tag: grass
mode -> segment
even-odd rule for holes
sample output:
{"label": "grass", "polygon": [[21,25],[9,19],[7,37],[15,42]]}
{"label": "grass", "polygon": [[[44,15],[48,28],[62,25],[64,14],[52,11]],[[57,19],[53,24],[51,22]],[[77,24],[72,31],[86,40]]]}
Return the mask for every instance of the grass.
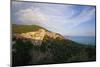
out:
{"label": "grass", "polygon": [[[60,39],[59,38],[53,39],[47,36],[45,36],[43,42],[41,46],[36,46],[29,41],[29,40],[25,42],[21,39],[16,39],[16,37],[12,37],[14,38],[11,40],[16,41],[16,42],[17,43],[13,44],[12,49],[16,50],[14,51],[12,51],[12,65],[15,66],[23,66],[28,65],[43,64],[59,63],[79,62],[88,61],[95,61],[96,59],[96,46],[92,46],[88,45],[80,44],[76,42],[70,40]],[[37,30],[41,28],[44,29],[44,28],[34,25],[13,25],[13,28],[12,26],[13,33],[23,33]]]}
{"label": "grass", "polygon": [[45,29],[41,27],[36,25],[19,25],[13,24],[12,27],[12,32],[15,33],[24,33],[28,32],[35,31],[41,28],[43,29]]}

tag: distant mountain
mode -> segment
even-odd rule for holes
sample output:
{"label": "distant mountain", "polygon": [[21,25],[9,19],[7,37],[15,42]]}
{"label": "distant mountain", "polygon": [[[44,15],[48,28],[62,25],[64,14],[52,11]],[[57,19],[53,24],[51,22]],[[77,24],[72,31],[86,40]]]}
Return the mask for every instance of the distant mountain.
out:
{"label": "distant mountain", "polygon": [[13,31],[12,38],[12,60],[13,66],[18,66],[37,64],[43,64],[60,63],[74,62],[89,61],[95,61],[96,59],[96,47],[94,46],[89,46],[77,43],[77,42],[72,41],[68,39],[66,39],[61,35],[57,33],[46,30],[46,29],[36,25],[12,25],[12,33]]}

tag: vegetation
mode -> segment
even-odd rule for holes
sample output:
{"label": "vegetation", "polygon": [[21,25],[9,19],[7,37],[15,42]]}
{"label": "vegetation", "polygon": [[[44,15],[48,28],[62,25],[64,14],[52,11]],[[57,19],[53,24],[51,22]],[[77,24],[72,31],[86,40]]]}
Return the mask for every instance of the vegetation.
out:
{"label": "vegetation", "polygon": [[35,31],[41,28],[43,29],[45,29],[41,27],[36,25],[21,25],[13,24],[12,27],[12,32],[15,33],[24,33],[28,32]]}
{"label": "vegetation", "polygon": [[74,62],[89,61],[95,61],[96,59],[96,51],[95,47],[87,46],[76,43],[72,41],[61,40],[57,39],[53,40],[54,39],[49,39],[49,40],[42,42],[44,43],[40,46],[35,46],[29,41],[24,42],[21,40],[16,40],[16,44],[13,45],[13,49],[14,49],[17,51],[13,52],[12,56],[13,55],[12,61],[14,66],[25,65],[38,64],[42,64],[57,63],[61,63],[70,62]]}
{"label": "vegetation", "polygon": [[[35,45],[29,40],[23,41],[25,40],[20,39],[16,39],[16,37],[12,37],[14,38],[12,40],[17,42],[13,44],[12,49],[13,49],[12,54],[12,62],[13,66],[19,66],[37,64],[44,64],[59,63],[63,63],[76,62],[91,61],[95,61],[96,59],[96,46],[93,46],[81,44],[74,42],[70,40],[60,39],[59,38],[53,39],[47,36],[45,36],[41,46],[37,46]],[[20,32],[18,31],[23,32],[23,30],[21,30],[18,28],[19,29],[15,29],[17,30],[15,31],[19,33]],[[37,30],[37,27],[36,28]]]}

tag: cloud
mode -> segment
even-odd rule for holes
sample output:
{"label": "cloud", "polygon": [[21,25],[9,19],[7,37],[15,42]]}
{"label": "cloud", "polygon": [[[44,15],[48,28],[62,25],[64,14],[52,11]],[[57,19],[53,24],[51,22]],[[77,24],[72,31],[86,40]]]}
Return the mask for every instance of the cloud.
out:
{"label": "cloud", "polygon": [[80,25],[78,24],[87,23],[89,22],[86,22],[90,20],[94,17],[95,13],[95,9],[91,9],[91,11],[88,7],[88,9],[83,10],[80,14],[75,17],[68,19],[68,22],[72,24],[73,26],[74,27]]}
{"label": "cloud", "polygon": [[[18,24],[34,24],[39,25],[43,27],[47,28],[47,29],[52,31],[55,32],[62,34],[69,34],[69,33],[73,34],[75,33],[71,32],[74,28],[83,23],[89,23],[88,21],[92,19],[94,17],[95,13],[95,8],[90,9],[90,7],[88,6],[83,9],[81,7],[81,11],[78,13],[77,14],[78,9],[77,9],[78,7],[76,6],[75,8],[74,5],[62,5],[52,4],[36,3],[24,3],[20,2],[22,3],[12,3],[16,6],[18,6],[14,8],[18,10],[14,11],[15,12],[14,15],[18,17],[16,19],[20,21],[20,23],[18,22],[15,23]],[[25,6],[26,5],[28,6]]]}
{"label": "cloud", "polygon": [[35,24],[40,25],[45,22],[48,22],[47,18],[48,20],[47,16],[42,13],[39,8],[37,8],[33,10],[32,8],[28,8],[28,9],[21,10],[16,13],[18,16],[18,18],[21,22],[21,24]]}

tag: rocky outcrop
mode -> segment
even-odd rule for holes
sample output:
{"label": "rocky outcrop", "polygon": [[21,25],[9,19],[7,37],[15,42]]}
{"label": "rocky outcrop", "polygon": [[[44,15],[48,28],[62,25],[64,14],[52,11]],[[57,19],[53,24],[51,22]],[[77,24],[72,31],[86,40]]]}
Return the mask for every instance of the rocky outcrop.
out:
{"label": "rocky outcrop", "polygon": [[31,32],[23,33],[19,34],[15,34],[13,35],[17,38],[15,39],[22,39],[25,43],[26,40],[30,40],[34,45],[41,45],[45,36],[49,36],[47,37],[54,39],[59,38],[60,39],[64,39],[63,36],[62,36],[59,34],[52,32],[47,31],[43,29],[39,29],[39,30]]}

